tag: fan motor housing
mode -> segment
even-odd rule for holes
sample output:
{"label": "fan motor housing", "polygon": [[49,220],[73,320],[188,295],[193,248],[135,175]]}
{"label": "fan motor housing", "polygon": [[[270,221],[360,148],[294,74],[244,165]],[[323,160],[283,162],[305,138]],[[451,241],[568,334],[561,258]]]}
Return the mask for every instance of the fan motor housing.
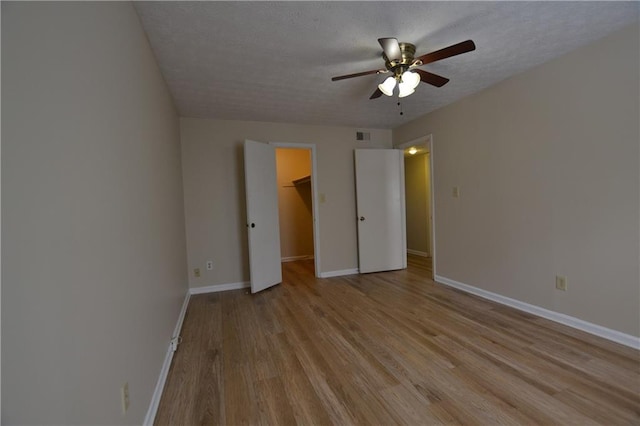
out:
{"label": "fan motor housing", "polygon": [[399,60],[390,61],[383,51],[382,56],[385,61],[385,65],[388,70],[393,72],[397,76],[401,74],[409,68],[414,62],[414,57],[416,49],[414,44],[401,42],[399,45],[401,53],[401,59]]}

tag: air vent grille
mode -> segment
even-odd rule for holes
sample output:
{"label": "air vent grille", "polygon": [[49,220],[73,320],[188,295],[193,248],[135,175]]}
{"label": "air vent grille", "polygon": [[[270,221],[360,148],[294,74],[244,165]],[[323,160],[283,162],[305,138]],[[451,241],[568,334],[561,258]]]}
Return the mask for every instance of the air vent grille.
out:
{"label": "air vent grille", "polygon": [[356,131],[356,140],[359,141],[369,141],[370,139],[370,132],[362,132],[358,131],[357,133]]}

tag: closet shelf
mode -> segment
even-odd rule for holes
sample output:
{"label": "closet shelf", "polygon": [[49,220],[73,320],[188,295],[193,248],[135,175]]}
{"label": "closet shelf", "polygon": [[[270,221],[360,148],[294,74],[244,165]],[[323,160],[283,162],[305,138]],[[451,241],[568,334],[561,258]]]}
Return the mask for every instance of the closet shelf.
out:
{"label": "closet shelf", "polygon": [[291,182],[295,185],[301,185],[306,183],[310,183],[311,179],[311,177],[312,176],[308,175],[294,180]]}

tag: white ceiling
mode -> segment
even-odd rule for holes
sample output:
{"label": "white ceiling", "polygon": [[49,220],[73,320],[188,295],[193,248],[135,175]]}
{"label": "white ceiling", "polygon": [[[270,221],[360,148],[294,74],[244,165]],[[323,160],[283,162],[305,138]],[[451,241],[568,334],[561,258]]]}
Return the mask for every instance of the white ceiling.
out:
{"label": "white ceiling", "polygon": [[[640,3],[625,2],[136,2],[135,6],[181,116],[193,117],[349,126],[363,128],[392,128],[595,40],[639,19]],[[475,51],[421,67],[451,79],[442,89],[422,83],[414,94],[402,100],[404,115],[400,117],[397,97],[368,98],[385,76],[373,75],[333,82],[330,77],[384,67],[377,38],[392,37],[415,44],[418,56],[471,38],[478,45]]]}

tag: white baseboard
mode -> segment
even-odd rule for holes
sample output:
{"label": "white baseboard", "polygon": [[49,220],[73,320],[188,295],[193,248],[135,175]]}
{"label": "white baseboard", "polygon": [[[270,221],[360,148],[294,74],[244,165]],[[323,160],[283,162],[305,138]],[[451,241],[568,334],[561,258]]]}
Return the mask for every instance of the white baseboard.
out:
{"label": "white baseboard", "polygon": [[360,269],[357,268],[353,269],[338,270],[334,271],[322,272],[319,275],[320,278],[328,278],[341,276],[359,274],[359,270]]}
{"label": "white baseboard", "polygon": [[283,257],[281,260],[281,262],[286,263],[284,262],[289,262],[301,260],[307,260],[314,259],[314,255],[300,255],[302,256],[297,256]]}
{"label": "white baseboard", "polygon": [[429,253],[411,249],[406,249],[406,252],[409,254],[415,255],[423,257],[430,257],[429,254]]}
{"label": "white baseboard", "polygon": [[[148,426],[152,426],[156,415],[171,364],[174,352],[171,349],[171,345],[169,342],[169,345],[156,386],[154,390],[148,410],[144,420],[143,425]],[[191,293],[187,291],[172,337],[178,336],[180,333],[187,309]]]}
{"label": "white baseboard", "polygon": [[629,347],[636,349],[640,349],[640,338],[595,324],[567,315],[536,306],[475,287],[444,277],[436,275],[434,279],[437,282],[496,302],[519,310],[563,324]]}
{"label": "white baseboard", "polygon": [[250,282],[246,281],[242,282],[214,285],[201,287],[194,287],[189,289],[190,294],[193,295],[200,294],[217,292],[241,289],[245,288],[250,287]]}

